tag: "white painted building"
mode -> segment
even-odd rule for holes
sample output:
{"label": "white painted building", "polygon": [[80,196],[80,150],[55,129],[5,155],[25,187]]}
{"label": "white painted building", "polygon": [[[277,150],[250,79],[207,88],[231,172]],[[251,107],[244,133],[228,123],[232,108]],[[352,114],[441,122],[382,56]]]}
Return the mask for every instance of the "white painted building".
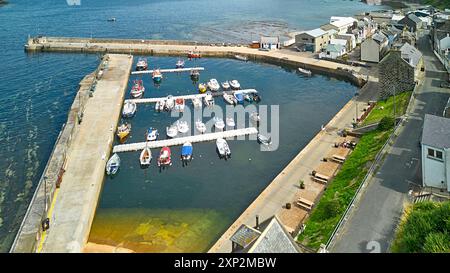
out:
{"label": "white painted building", "polygon": [[423,186],[437,188],[450,192],[450,119],[442,117],[426,114],[425,116],[421,143],[422,149],[422,180]]}
{"label": "white painted building", "polygon": [[357,20],[351,17],[342,17],[333,16],[330,20],[330,24],[336,27],[338,32],[338,34],[343,34],[347,33],[348,30],[353,28],[354,24],[358,21]]}

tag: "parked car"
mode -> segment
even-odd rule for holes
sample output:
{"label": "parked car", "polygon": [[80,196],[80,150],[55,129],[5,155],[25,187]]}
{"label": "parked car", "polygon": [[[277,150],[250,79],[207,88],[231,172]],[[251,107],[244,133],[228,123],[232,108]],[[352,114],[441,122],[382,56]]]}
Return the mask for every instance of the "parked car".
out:
{"label": "parked car", "polygon": [[441,81],[440,87],[443,88],[450,88],[450,83],[445,81],[443,81],[442,83]]}

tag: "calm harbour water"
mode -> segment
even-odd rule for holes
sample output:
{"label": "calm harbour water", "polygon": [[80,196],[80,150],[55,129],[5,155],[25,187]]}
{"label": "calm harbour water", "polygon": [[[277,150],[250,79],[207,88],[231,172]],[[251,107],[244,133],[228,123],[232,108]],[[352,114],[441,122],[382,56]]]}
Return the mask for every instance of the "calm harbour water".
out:
{"label": "calm harbour water", "polygon": [[[28,35],[78,36],[183,39],[242,42],[258,38],[260,33],[284,35],[291,31],[316,27],[324,23],[333,15],[352,15],[361,11],[375,8],[355,1],[325,0],[313,1],[301,0],[249,0],[215,1],[213,6],[209,0],[163,1],[140,0],[132,1],[81,0],[81,6],[68,6],[65,0],[39,1],[11,0],[9,4],[0,8],[0,60],[2,64],[0,76],[0,135],[3,144],[0,149],[0,251],[8,251],[60,129],[65,121],[80,80],[98,66],[98,55],[44,53],[27,55],[22,48]],[[281,137],[279,149],[272,153],[260,152],[255,142],[230,142],[233,158],[227,162],[218,160],[213,143],[195,144],[195,160],[184,169],[178,161],[168,170],[159,174],[154,166],[144,171],[139,169],[136,152],[122,155],[123,167],[116,179],[106,179],[91,237],[94,241],[111,244],[130,242],[129,246],[141,251],[204,251],[291,159],[354,93],[356,88],[347,83],[321,76],[305,79],[289,69],[265,64],[247,63],[222,59],[203,59],[197,63],[206,67],[202,80],[214,77],[220,80],[237,78],[243,86],[260,90],[263,97],[263,104],[280,104],[280,120]],[[133,137],[129,141],[141,141],[146,126],[156,126],[161,130],[172,121],[166,113],[154,114],[152,105],[141,107],[133,122]],[[146,77],[147,96],[193,92],[193,87],[187,75],[168,75],[159,89],[155,89]],[[150,58],[150,62],[161,67],[173,67],[176,58]],[[112,218],[127,222],[116,237],[105,232],[118,223]],[[159,237],[156,247],[143,247],[136,242],[154,242]],[[108,17],[117,17],[116,23],[105,22]],[[178,218],[179,225],[169,226],[169,222],[176,223]],[[175,156],[179,154],[179,149],[174,147]],[[135,234],[124,238],[120,238],[124,234]]]}

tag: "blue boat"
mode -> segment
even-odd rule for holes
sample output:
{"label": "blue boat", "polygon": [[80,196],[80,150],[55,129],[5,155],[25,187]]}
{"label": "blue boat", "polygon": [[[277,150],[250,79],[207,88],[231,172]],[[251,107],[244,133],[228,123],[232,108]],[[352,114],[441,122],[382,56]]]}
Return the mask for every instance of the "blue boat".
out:
{"label": "blue boat", "polygon": [[152,127],[151,127],[147,130],[146,135],[146,140],[149,141],[155,141],[157,139],[159,135],[158,130]]}
{"label": "blue boat", "polygon": [[188,161],[192,160],[193,148],[192,144],[189,142],[185,142],[187,143],[183,144],[181,152],[181,159],[184,161]]}
{"label": "blue boat", "polygon": [[244,97],[242,93],[240,92],[234,92],[234,94],[233,94],[238,103],[239,103],[243,104],[244,102]]}

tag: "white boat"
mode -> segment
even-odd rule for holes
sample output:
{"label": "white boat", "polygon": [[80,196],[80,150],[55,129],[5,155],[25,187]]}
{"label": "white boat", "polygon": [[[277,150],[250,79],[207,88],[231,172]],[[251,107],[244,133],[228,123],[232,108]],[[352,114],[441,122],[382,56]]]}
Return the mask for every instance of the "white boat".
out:
{"label": "white boat", "polygon": [[206,94],[206,96],[204,98],[204,102],[206,106],[213,106],[214,104],[214,99],[211,92],[209,90]]}
{"label": "white boat", "polygon": [[149,128],[148,129],[146,133],[146,140],[149,141],[154,141],[158,138],[159,134],[157,129],[151,127]]}
{"label": "white boat", "polygon": [[218,138],[216,141],[216,146],[219,153],[219,156],[222,157],[228,158],[231,154],[231,151],[226,140],[222,138]]}
{"label": "white boat", "polygon": [[215,125],[214,123],[215,128],[220,129],[218,130],[222,130],[225,126],[225,124],[222,118],[215,117],[214,119],[215,121]]}
{"label": "white boat", "polygon": [[224,90],[228,90],[230,87],[230,85],[228,81],[223,82],[221,83],[223,91]]}
{"label": "white boat", "polygon": [[200,99],[196,97],[195,96],[192,100],[192,105],[193,103],[194,108],[201,108],[202,106],[202,104],[201,99]]}
{"label": "white boat", "polygon": [[146,58],[139,57],[138,61],[136,65],[136,71],[142,71],[147,70],[148,67],[148,63]]}
{"label": "white boat", "polygon": [[299,72],[308,76],[311,76],[312,74],[313,73],[309,70],[301,68],[298,68],[298,70]]}
{"label": "white boat", "polygon": [[185,100],[183,98],[179,98],[175,100],[175,103],[174,110],[180,112],[184,112],[185,104]]}
{"label": "white boat", "polygon": [[228,104],[235,105],[237,104],[237,100],[235,99],[233,95],[225,93],[223,93],[223,97],[224,99]]}
{"label": "white boat", "polygon": [[174,100],[172,95],[169,95],[166,100],[165,105],[165,110],[170,111],[174,108],[175,104],[175,100]]}
{"label": "white boat", "polygon": [[201,120],[197,120],[195,123],[196,128],[199,132],[203,134],[204,133],[206,132],[206,126]]}
{"label": "white boat", "polygon": [[176,124],[177,124],[178,133],[179,132],[183,134],[188,132],[189,131],[189,127],[187,121],[184,121],[178,120]]}
{"label": "white boat", "polygon": [[115,152],[108,161],[106,165],[106,171],[107,175],[112,175],[116,174],[120,166],[120,158]]}
{"label": "white boat", "polygon": [[235,58],[239,60],[246,61],[248,61],[248,57],[241,55],[235,55]]}
{"label": "white boat", "polygon": [[270,145],[271,143],[271,137],[268,137],[258,133],[257,136],[258,142],[260,142],[262,144],[266,145]]}
{"label": "white boat", "polygon": [[226,125],[232,128],[234,128],[236,124],[235,123],[234,119],[230,117],[228,118],[226,118]]}
{"label": "white boat", "polygon": [[155,110],[158,111],[163,111],[165,108],[165,100],[162,99],[162,100],[157,101],[155,105]]}
{"label": "white boat", "polygon": [[250,115],[250,120],[255,123],[259,122],[260,121],[260,117],[258,113],[256,112],[252,112]]}
{"label": "white boat", "polygon": [[179,59],[176,64],[176,68],[179,69],[180,68],[184,68],[185,63],[184,60],[180,59]]}
{"label": "white boat", "polygon": [[214,91],[218,91],[220,88],[220,86],[217,80],[213,78],[214,79],[210,79],[210,80],[207,84],[207,85],[209,89],[209,90]]}
{"label": "white boat", "polygon": [[166,133],[168,137],[173,138],[177,136],[178,132],[178,128],[176,124],[172,124],[171,126],[167,127],[166,128]]}
{"label": "white boat", "polygon": [[152,156],[150,148],[146,147],[142,150],[142,151],[140,155],[140,162],[141,166],[146,166],[150,165],[152,158]]}
{"label": "white boat", "polygon": [[236,89],[240,89],[240,83],[236,80],[231,80],[230,83],[231,88]]}
{"label": "white boat", "polygon": [[122,115],[124,118],[128,118],[131,117],[135,114],[137,106],[136,107],[136,103],[129,101],[127,101],[124,105],[122,113]]}

